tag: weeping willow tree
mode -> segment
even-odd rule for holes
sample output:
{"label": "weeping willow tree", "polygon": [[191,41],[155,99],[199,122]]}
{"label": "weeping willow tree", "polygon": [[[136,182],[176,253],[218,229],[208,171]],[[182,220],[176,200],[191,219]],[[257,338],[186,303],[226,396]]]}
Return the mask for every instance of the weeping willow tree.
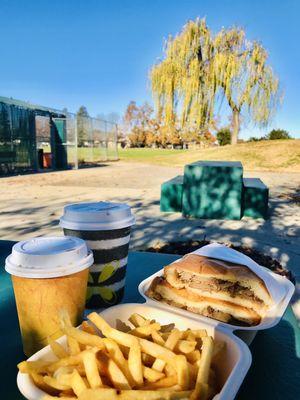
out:
{"label": "weeping willow tree", "polygon": [[183,29],[181,33],[174,38],[170,36],[165,45],[165,59],[151,69],[151,83],[159,120],[161,120],[172,130],[178,122],[182,128],[187,126],[202,129],[206,127],[213,120],[214,99],[216,88],[214,81],[214,76],[213,65],[210,60],[213,54],[213,40],[205,21],[197,19],[196,21],[190,21]]}
{"label": "weeping willow tree", "polygon": [[172,130],[176,123],[180,124],[181,128],[190,127],[196,127],[200,131],[208,128],[214,122],[214,110],[218,93],[222,93],[226,98],[232,111],[232,143],[236,144],[240,127],[241,113],[247,112],[253,122],[259,125],[267,125],[275,110],[278,99],[278,81],[271,68],[267,63],[267,54],[265,50],[259,43],[246,41],[244,30],[237,28],[223,29],[213,37],[204,19],[198,19],[187,23],[179,34],[168,39],[165,46],[165,58],[153,67],[150,74],[153,94],[159,118]]}
{"label": "weeping willow tree", "polygon": [[257,42],[251,42],[246,40],[244,31],[239,28],[232,28],[227,30],[223,29],[215,36],[214,43],[214,56],[213,60],[214,64],[215,77],[217,86],[221,88],[227,100],[232,112],[232,144],[236,144],[240,128],[241,113],[249,115],[251,121],[260,126],[266,126],[272,117],[277,107],[279,96],[279,83],[271,68],[267,63],[268,56],[266,50]]}

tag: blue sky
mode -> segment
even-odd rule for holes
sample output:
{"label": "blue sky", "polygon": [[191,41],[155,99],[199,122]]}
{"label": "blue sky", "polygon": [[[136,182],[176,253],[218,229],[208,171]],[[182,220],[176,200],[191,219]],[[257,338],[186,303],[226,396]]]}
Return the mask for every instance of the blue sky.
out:
{"label": "blue sky", "polygon": [[[163,39],[179,31],[184,23],[189,19],[206,16],[208,25],[215,31],[234,24],[244,27],[248,38],[260,40],[269,52],[271,64],[280,79],[285,95],[283,103],[270,127],[285,128],[295,137],[300,137],[300,109],[299,105],[300,91],[300,0],[253,0],[249,1],[227,0],[194,1],[176,0],[171,1],[143,0],[78,1],[56,0],[47,1],[21,0],[0,0],[0,95],[11,97],[57,108],[65,107],[74,112],[83,104],[93,116],[102,113],[118,112],[122,114],[130,100],[135,100],[140,103],[146,100],[152,101],[148,76],[150,67],[162,54]],[[240,132],[242,139],[251,135],[262,135],[266,132],[249,125]]]}

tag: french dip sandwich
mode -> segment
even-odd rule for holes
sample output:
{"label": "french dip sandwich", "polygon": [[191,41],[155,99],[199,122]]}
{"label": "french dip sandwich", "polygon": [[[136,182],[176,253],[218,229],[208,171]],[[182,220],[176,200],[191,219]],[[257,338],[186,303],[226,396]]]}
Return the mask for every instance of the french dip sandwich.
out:
{"label": "french dip sandwich", "polygon": [[189,254],[179,261],[169,265],[164,268],[164,276],[155,278],[152,282],[147,292],[148,296],[159,301],[228,323],[239,325],[258,325],[272,303],[272,299],[262,279],[260,278],[246,266],[234,264],[220,260],[209,258],[194,254]]}

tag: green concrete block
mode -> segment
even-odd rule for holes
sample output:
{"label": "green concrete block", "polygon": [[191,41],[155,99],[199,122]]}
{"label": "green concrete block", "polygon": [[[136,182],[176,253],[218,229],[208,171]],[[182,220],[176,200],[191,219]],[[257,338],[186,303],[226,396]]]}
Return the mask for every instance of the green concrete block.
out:
{"label": "green concrete block", "polygon": [[183,182],[183,176],[178,176],[168,181],[163,183],[161,186],[160,210],[164,212],[180,212],[182,208],[182,204]]}
{"label": "green concrete block", "polygon": [[267,186],[258,178],[243,178],[243,215],[254,218],[262,218],[267,219],[268,215],[268,204],[269,190]]}
{"label": "green concrete block", "polygon": [[186,165],[184,171],[183,196],[182,210],[184,216],[189,216],[206,219],[240,219],[242,214],[242,184],[243,168],[241,162],[204,161],[200,161]]}

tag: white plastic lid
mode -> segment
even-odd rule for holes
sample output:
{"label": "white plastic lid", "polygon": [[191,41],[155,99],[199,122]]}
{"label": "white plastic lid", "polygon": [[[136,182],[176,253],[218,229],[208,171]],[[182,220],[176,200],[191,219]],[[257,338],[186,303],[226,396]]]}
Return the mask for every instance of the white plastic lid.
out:
{"label": "white plastic lid", "polygon": [[60,226],[67,229],[76,230],[96,231],[101,230],[109,230],[120,229],[131,226],[135,224],[135,218],[131,212],[131,207],[124,203],[100,202],[93,202],[89,203],[77,203],[65,206],[64,209],[64,214],[60,220]]}
{"label": "white plastic lid", "polygon": [[93,264],[93,254],[88,248],[84,240],[75,237],[63,236],[61,237],[41,237],[19,242],[13,246],[11,255],[6,258],[5,268],[8,273],[16,276],[28,278],[51,278],[64,276],[79,272],[87,268]]}

